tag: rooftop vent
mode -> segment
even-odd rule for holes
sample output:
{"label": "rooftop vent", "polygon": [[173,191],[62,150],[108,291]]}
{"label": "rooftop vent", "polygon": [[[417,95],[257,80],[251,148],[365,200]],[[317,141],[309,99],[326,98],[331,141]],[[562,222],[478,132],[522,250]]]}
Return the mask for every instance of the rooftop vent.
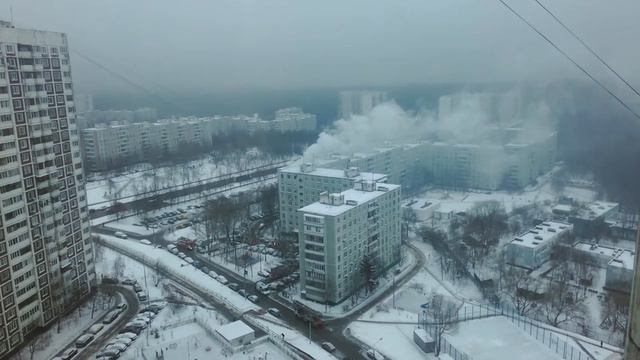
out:
{"label": "rooftop vent", "polygon": [[354,206],[358,205],[358,202],[355,200],[346,200],[346,204],[349,205]]}
{"label": "rooftop vent", "polygon": [[312,163],[304,163],[300,165],[300,171],[304,173],[306,173],[310,172],[314,170],[314,167]]}
{"label": "rooftop vent", "polygon": [[350,178],[352,178],[357,176],[360,174],[359,169],[358,167],[350,167],[346,169],[345,168],[344,173],[345,177]]}

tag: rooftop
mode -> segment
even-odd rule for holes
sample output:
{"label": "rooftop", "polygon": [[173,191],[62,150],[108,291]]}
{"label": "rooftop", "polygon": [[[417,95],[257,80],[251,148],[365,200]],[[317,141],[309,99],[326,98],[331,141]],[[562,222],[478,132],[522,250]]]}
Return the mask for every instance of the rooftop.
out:
{"label": "rooftop", "polygon": [[617,267],[626,269],[633,270],[635,256],[634,252],[628,250],[624,250],[619,252],[617,256],[609,262],[609,266]]}
{"label": "rooftop", "polygon": [[[301,167],[305,164],[301,165],[293,165],[282,168],[280,172],[292,174],[302,174],[314,176],[336,178],[350,178],[346,174],[346,170],[339,169],[323,168],[314,167],[309,171],[303,171]],[[357,176],[351,177],[355,180],[368,180],[373,181],[380,182],[384,181],[388,176],[385,174],[366,172],[358,172]]]}
{"label": "rooftop", "polygon": [[556,221],[546,221],[534,227],[514,238],[511,242],[511,244],[527,247],[535,248],[544,244],[558,235],[564,232],[572,230],[573,226],[567,223]]}
{"label": "rooftop", "polygon": [[612,247],[597,245],[599,244],[593,244],[581,242],[577,242],[579,243],[574,244],[574,248],[582,251],[589,252],[597,254],[604,256],[613,258],[622,249],[617,249]]}
{"label": "rooftop", "polygon": [[579,210],[578,217],[583,218],[590,219],[594,219],[599,217],[604,216],[609,212],[617,208],[618,204],[613,202],[595,201],[597,202],[589,203]]}
{"label": "rooftop", "polygon": [[300,212],[309,213],[320,215],[337,216],[362,204],[377,198],[386,193],[400,188],[400,185],[390,184],[378,184],[376,187],[377,190],[371,191],[367,191],[351,189],[342,192],[339,194],[344,196],[344,203],[338,205],[324,204],[318,201],[299,209]]}
{"label": "rooftop", "polygon": [[240,320],[236,321],[219,327],[216,331],[228,341],[232,341],[238,338],[254,333],[253,329]]}

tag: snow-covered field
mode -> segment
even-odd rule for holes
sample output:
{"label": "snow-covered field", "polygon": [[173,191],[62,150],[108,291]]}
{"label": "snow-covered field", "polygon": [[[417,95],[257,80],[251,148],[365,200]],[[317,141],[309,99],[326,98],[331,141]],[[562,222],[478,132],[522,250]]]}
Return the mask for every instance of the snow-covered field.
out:
{"label": "snow-covered field", "polygon": [[[153,170],[130,172],[119,175],[110,176],[108,180],[88,181],[86,185],[87,193],[87,201],[89,205],[111,200],[118,197],[129,196],[157,189],[180,185],[185,183],[199,181],[280,161],[294,159],[289,157],[276,159],[269,157],[231,156],[223,159],[203,158],[171,166],[159,167],[154,174]],[[98,208],[109,204],[105,204],[94,207]]]}
{"label": "snow-covered field", "polygon": [[451,345],[469,355],[475,360],[512,360],[517,353],[517,360],[558,360],[562,358],[512,324],[505,317],[492,317],[490,318],[467,321],[458,324],[445,333],[444,337]]}

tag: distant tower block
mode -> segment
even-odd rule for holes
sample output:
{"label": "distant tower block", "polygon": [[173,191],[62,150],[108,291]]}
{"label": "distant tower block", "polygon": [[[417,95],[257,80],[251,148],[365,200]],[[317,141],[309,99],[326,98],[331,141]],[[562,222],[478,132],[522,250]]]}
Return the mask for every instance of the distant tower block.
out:
{"label": "distant tower block", "polygon": [[[630,308],[624,357],[625,360],[640,360],[640,278],[639,274],[640,266],[640,256],[635,256],[634,271],[634,278],[630,303]],[[636,248],[636,253],[639,248],[640,240],[640,230],[637,235]]]}

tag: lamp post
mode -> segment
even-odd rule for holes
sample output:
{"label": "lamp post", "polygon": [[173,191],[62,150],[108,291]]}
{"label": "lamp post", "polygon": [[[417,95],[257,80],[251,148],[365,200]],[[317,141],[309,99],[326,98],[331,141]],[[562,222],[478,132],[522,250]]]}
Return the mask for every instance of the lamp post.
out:
{"label": "lamp post", "polygon": [[374,357],[378,358],[377,357],[377,350],[375,349],[375,345],[377,345],[382,339],[383,341],[383,337],[380,337],[371,347],[374,352]]}

